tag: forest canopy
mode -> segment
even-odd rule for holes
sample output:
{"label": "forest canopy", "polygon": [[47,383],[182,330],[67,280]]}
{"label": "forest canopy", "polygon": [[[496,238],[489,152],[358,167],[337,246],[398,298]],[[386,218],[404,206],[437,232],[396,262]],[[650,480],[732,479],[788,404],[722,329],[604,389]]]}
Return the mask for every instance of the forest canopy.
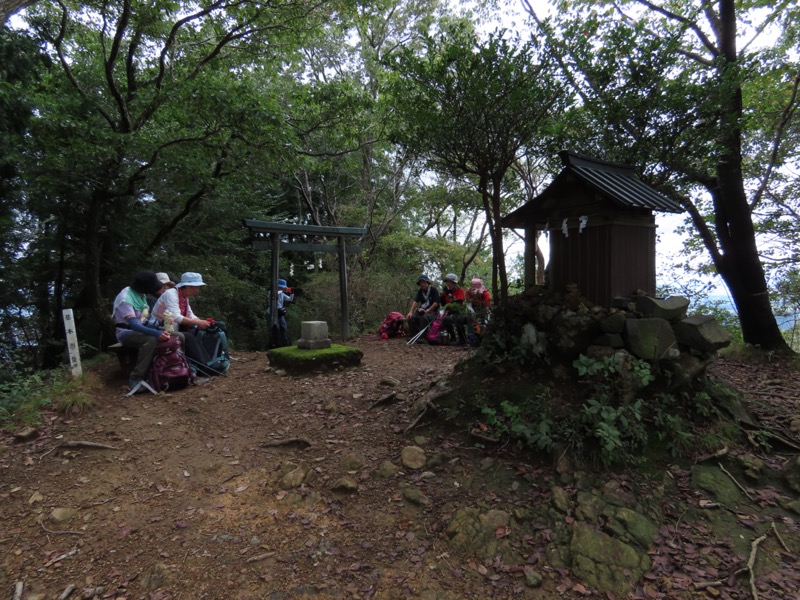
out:
{"label": "forest canopy", "polygon": [[[497,226],[497,219],[539,193],[558,169],[556,154],[562,147],[637,167],[642,179],[678,200],[687,208],[686,252],[705,256],[704,267],[719,272],[732,293],[746,341],[776,350],[786,346],[773,316],[774,310],[798,310],[798,250],[798,7],[792,2],[651,3],[560,2],[558,17],[544,18],[526,4],[528,21],[509,32],[486,23],[492,6],[463,7],[435,2],[211,2],[202,4],[172,1],[103,3],[35,1],[0,28],[0,285],[0,351],[5,366],[53,367],[63,362],[62,308],[74,309],[84,350],[91,355],[113,342],[110,300],[141,269],[202,272],[209,283],[195,309],[226,321],[236,346],[257,349],[265,345],[269,255],[251,247],[242,219],[367,228],[359,253],[347,260],[352,332],[373,331],[388,310],[407,310],[418,274],[477,276],[495,284],[499,298],[518,289],[519,266],[505,251],[514,234]],[[303,290],[296,315],[328,320],[334,332],[338,316],[337,265],[333,256],[284,252],[280,272]],[[444,125],[476,122],[478,115],[497,118],[502,132],[525,124],[492,168],[482,168],[480,144],[470,146],[473,128]],[[451,114],[437,113],[435,90],[452,92],[471,67],[477,69],[459,95],[442,95]],[[501,96],[509,99],[507,112],[492,110]],[[14,10],[4,2],[3,18]]]}

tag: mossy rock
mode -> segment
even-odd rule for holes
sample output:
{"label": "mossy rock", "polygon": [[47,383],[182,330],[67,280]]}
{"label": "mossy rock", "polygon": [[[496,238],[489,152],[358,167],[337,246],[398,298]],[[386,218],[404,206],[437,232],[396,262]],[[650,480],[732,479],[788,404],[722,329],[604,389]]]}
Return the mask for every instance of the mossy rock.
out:
{"label": "mossy rock", "polygon": [[317,349],[302,349],[295,346],[290,346],[268,350],[267,355],[271,365],[285,369],[292,372],[309,372],[320,368],[345,367],[359,365],[363,356],[363,352],[357,348],[332,343],[329,348]]}

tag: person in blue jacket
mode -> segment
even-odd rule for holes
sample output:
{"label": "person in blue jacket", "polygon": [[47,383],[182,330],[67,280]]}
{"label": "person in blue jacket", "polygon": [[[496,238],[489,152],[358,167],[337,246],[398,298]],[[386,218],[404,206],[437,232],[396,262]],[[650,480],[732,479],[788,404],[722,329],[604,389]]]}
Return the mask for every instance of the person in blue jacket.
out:
{"label": "person in blue jacket", "polygon": [[[135,390],[146,377],[158,342],[168,340],[171,333],[154,327],[155,323],[151,321],[149,326],[144,324],[148,319],[150,310],[147,300],[148,295],[160,295],[166,286],[160,281],[155,272],[147,270],[137,273],[131,285],[122,289],[114,300],[112,317],[115,323],[117,340],[125,347],[138,348],[137,360],[129,379],[130,390]],[[183,334],[172,333],[179,336],[183,345]]]}
{"label": "person in blue jacket", "polygon": [[286,320],[287,310],[286,303],[294,302],[294,294],[292,288],[288,287],[285,279],[277,279],[277,286],[278,289],[276,299],[276,322],[272,329],[270,337],[270,347],[282,347],[291,345],[291,341],[289,337],[287,319]]}

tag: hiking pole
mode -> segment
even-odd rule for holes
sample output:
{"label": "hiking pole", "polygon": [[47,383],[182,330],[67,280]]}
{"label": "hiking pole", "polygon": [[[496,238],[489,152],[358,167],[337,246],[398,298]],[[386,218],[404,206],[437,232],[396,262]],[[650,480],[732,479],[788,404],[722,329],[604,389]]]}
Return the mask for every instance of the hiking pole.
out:
{"label": "hiking pole", "polygon": [[413,345],[425,332],[430,326],[432,322],[433,321],[431,321],[410,340],[407,343],[407,345]]}
{"label": "hiking pole", "polygon": [[228,374],[215,369],[209,365],[201,363],[201,362],[186,355],[185,356],[190,363],[192,363],[198,367],[205,370],[209,370],[221,376],[225,376]]}

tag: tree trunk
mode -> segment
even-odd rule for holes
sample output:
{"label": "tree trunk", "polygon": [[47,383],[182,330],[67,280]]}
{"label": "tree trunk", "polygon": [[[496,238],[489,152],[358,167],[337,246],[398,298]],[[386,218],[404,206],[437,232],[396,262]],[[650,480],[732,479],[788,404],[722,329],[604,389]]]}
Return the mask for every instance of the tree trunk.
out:
{"label": "tree trunk", "polygon": [[492,204],[493,217],[492,224],[494,232],[493,249],[493,261],[497,267],[499,279],[499,303],[505,304],[508,297],[508,285],[503,238],[503,228],[501,224],[501,188],[503,176],[498,174],[493,177]]}
{"label": "tree trunk", "polygon": [[781,333],[771,307],[765,274],[759,257],[752,217],[745,190],[742,168],[742,130],[743,106],[740,69],[736,49],[736,17],[734,0],[720,0],[720,17],[719,38],[722,60],[717,70],[720,104],[719,145],[720,157],[716,167],[715,189],[711,190],[715,211],[715,227],[722,257],[719,264],[721,276],[729,288],[739,314],[744,341],[767,350],[791,351]]}
{"label": "tree trunk", "polygon": [[0,0],[0,24],[6,23],[11,16],[30,5],[34,4],[36,0]]}

